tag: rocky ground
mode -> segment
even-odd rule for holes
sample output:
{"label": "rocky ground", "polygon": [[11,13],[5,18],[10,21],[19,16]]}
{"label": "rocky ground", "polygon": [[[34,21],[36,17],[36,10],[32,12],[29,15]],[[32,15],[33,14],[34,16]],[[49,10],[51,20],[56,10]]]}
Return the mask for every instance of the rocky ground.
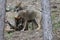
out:
{"label": "rocky ground", "polygon": [[[32,30],[32,31],[14,31],[15,32],[7,33],[7,32],[5,32],[5,36],[4,37],[5,37],[5,40],[43,40],[43,32],[42,29],[38,31],[35,30]],[[53,35],[54,35],[54,37],[53,40],[60,40],[60,0],[51,0],[51,11],[52,11],[51,16],[52,17],[52,24],[53,24]],[[40,10],[41,11],[41,0],[7,0],[7,3],[6,6],[7,8],[6,9],[12,9],[10,12],[6,12],[6,16],[8,20],[14,25],[14,22],[13,21],[14,20],[14,16],[16,16],[17,14],[16,12],[13,12],[14,7],[18,2],[23,1],[24,5],[34,5],[36,7],[36,9]],[[12,19],[13,19],[13,20]]]}
{"label": "rocky ground", "polygon": [[[17,31],[12,34],[10,39],[8,40],[42,40],[43,39],[42,36],[42,31]],[[7,37],[7,39],[8,39],[8,38]]]}

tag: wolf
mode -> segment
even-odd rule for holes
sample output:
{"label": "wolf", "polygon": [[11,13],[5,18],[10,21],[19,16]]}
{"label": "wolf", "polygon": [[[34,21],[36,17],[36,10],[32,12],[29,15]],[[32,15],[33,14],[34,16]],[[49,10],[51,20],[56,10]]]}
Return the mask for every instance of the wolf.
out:
{"label": "wolf", "polygon": [[27,26],[28,21],[32,20],[36,20],[35,21],[38,27],[36,30],[39,30],[41,27],[41,18],[42,20],[41,12],[39,10],[35,9],[35,7],[31,5],[29,5],[25,8],[27,9],[21,10],[19,11],[17,16],[15,17],[20,17],[24,19],[24,26],[23,30],[24,30],[28,27]]}

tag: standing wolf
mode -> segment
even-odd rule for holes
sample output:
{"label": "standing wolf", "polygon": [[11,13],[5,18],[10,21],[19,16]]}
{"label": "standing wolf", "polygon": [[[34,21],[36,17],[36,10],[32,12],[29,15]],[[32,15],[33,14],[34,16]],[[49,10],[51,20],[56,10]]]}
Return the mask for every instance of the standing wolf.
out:
{"label": "standing wolf", "polygon": [[24,30],[28,27],[26,26],[29,20],[35,20],[36,23],[38,27],[37,29],[38,31],[41,27],[41,12],[39,10],[35,9],[36,8],[32,5],[28,5],[24,10],[19,11],[17,16],[15,17],[22,17],[24,20],[24,26],[23,30]]}

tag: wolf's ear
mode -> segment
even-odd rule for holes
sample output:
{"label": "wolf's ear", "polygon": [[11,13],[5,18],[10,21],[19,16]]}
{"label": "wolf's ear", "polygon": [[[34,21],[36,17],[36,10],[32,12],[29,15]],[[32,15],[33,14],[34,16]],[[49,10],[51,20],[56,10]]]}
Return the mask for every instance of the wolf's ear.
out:
{"label": "wolf's ear", "polygon": [[21,6],[22,2],[16,2],[16,4],[15,8],[17,8]]}

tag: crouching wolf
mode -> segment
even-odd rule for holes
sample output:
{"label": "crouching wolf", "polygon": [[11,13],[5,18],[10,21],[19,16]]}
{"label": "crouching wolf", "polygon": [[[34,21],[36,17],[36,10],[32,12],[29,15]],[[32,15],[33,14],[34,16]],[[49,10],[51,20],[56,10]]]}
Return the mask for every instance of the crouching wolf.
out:
{"label": "crouching wolf", "polygon": [[19,11],[17,16],[16,17],[20,18],[20,17],[24,19],[24,26],[23,30],[25,30],[27,28],[27,24],[29,20],[35,20],[36,23],[38,27],[36,30],[39,30],[41,27],[41,12],[40,11],[35,9],[34,7],[30,6],[29,5],[26,9]]}

